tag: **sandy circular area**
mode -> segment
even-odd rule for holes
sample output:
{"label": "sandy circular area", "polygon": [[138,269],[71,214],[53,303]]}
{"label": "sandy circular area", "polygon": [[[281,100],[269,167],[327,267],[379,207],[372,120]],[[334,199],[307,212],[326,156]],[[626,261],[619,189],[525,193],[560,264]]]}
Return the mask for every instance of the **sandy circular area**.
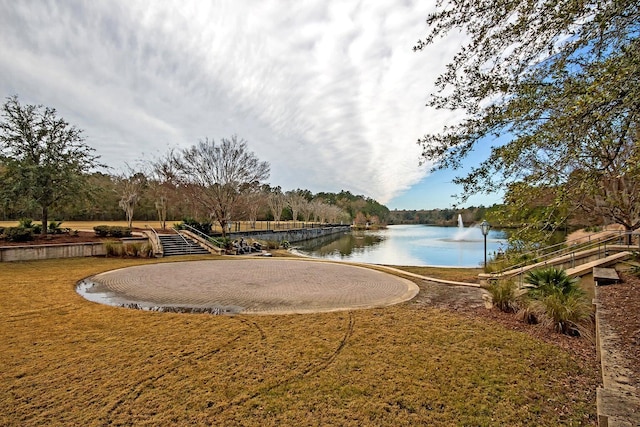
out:
{"label": "sandy circular area", "polygon": [[269,314],[308,313],[388,306],[409,300],[419,293],[417,285],[411,281],[386,273],[366,268],[340,263],[285,259],[242,259],[238,260],[195,261],[155,264],[131,267],[106,272],[85,279],[78,284],[77,291],[87,299],[106,304],[162,311],[192,311],[219,314],[244,313]]}

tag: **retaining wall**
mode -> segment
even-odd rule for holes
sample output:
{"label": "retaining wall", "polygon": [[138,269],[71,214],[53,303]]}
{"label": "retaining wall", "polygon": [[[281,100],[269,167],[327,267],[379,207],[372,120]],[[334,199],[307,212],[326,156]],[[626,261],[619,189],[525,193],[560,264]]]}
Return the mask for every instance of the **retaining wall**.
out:
{"label": "retaining wall", "polygon": [[85,243],[55,244],[47,245],[4,246],[0,248],[0,262],[17,261],[39,260],[57,258],[84,257],[91,256],[102,256],[106,255],[105,244],[97,242],[87,242]]}
{"label": "retaining wall", "polygon": [[253,231],[229,234],[228,237],[232,239],[236,239],[241,237],[267,241],[275,241],[279,242],[286,241],[290,243],[298,242],[312,239],[332,234],[349,232],[351,229],[349,225],[345,225],[343,226],[337,226],[317,228],[312,228],[288,230],[277,231],[273,230],[257,231]]}
{"label": "retaining wall", "polygon": [[[78,243],[70,243],[35,245],[13,246],[0,246],[0,262],[41,260],[48,259],[97,256],[106,256],[106,245],[102,242],[80,242]],[[132,237],[119,239],[123,244],[141,242],[147,242],[148,238]]]}

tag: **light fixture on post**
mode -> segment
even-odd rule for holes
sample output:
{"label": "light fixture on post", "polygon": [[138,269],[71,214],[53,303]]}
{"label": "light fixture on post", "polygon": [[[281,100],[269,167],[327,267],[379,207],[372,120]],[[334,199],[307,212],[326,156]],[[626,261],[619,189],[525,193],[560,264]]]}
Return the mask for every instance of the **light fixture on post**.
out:
{"label": "light fixture on post", "polygon": [[480,225],[481,230],[484,237],[484,267],[486,271],[487,265],[487,236],[491,227],[491,225],[485,220],[483,220],[483,221]]}

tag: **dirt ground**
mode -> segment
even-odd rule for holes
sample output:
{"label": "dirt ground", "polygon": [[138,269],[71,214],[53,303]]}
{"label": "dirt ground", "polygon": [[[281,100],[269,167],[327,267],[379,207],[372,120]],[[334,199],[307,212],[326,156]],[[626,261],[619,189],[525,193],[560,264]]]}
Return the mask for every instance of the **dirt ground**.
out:
{"label": "dirt ground", "polygon": [[549,343],[556,345],[574,354],[583,360],[596,360],[596,351],[594,342],[588,338],[577,338],[557,333],[550,329],[539,325],[529,325],[518,320],[514,314],[502,312],[496,309],[487,309],[482,298],[484,291],[480,288],[460,286],[443,285],[439,283],[426,281],[420,284],[421,291],[414,301],[417,304],[450,310],[466,316],[477,318],[485,318],[499,323],[505,327],[525,333]]}
{"label": "dirt ground", "polygon": [[624,356],[628,368],[632,375],[629,379],[632,386],[640,388],[640,277],[628,273],[622,272],[620,275],[623,282],[599,287],[600,302],[609,312],[607,320],[617,336],[618,343],[617,350]]}
{"label": "dirt ground", "polygon": [[[481,301],[483,290],[476,288],[452,286],[446,286],[433,282],[425,282],[421,284],[421,291],[414,303],[452,310],[466,316],[489,319],[513,330],[521,331],[544,341],[558,346],[573,354],[581,360],[587,361],[595,371],[599,371],[599,365],[596,359],[596,350],[593,338],[577,338],[557,333],[548,328],[537,325],[529,325],[517,320],[516,316],[493,309],[486,309]],[[599,287],[600,304],[608,310],[608,321],[617,336],[617,348],[625,360],[625,367],[630,371],[629,385],[640,388],[640,278],[628,272],[620,272],[621,283]]]}

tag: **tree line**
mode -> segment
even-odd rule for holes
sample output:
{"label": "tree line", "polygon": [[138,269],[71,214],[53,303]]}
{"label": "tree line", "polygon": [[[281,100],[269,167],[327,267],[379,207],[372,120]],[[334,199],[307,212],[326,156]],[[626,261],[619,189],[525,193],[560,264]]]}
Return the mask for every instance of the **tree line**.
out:
{"label": "tree line", "polygon": [[463,208],[430,209],[416,210],[391,210],[389,218],[389,224],[422,224],[442,226],[457,226],[458,222],[458,215],[460,215],[466,227],[467,226],[479,223],[486,219],[495,221],[494,211],[501,209],[501,205],[495,205],[491,207],[474,206]]}
{"label": "tree line", "polygon": [[[216,142],[207,138],[184,150],[171,150],[163,156],[134,167],[127,165],[126,170],[115,174],[94,171],[103,166],[93,149],[86,145],[81,131],[57,116],[55,109],[34,105],[22,105],[15,95],[3,104],[0,128],[0,218],[4,220],[26,217],[41,219],[45,225],[51,217],[57,220],[127,220],[130,226],[133,220],[159,220],[166,228],[166,222],[189,218],[205,222],[216,222],[225,232],[230,222],[268,220],[276,221],[299,220],[326,223],[385,223],[389,215],[389,209],[370,198],[345,191],[337,193],[322,192],[315,195],[308,190],[298,189],[286,191],[266,184],[270,171],[269,163],[260,160],[249,150],[247,142],[234,135]],[[44,235],[48,227],[42,227]]]}

